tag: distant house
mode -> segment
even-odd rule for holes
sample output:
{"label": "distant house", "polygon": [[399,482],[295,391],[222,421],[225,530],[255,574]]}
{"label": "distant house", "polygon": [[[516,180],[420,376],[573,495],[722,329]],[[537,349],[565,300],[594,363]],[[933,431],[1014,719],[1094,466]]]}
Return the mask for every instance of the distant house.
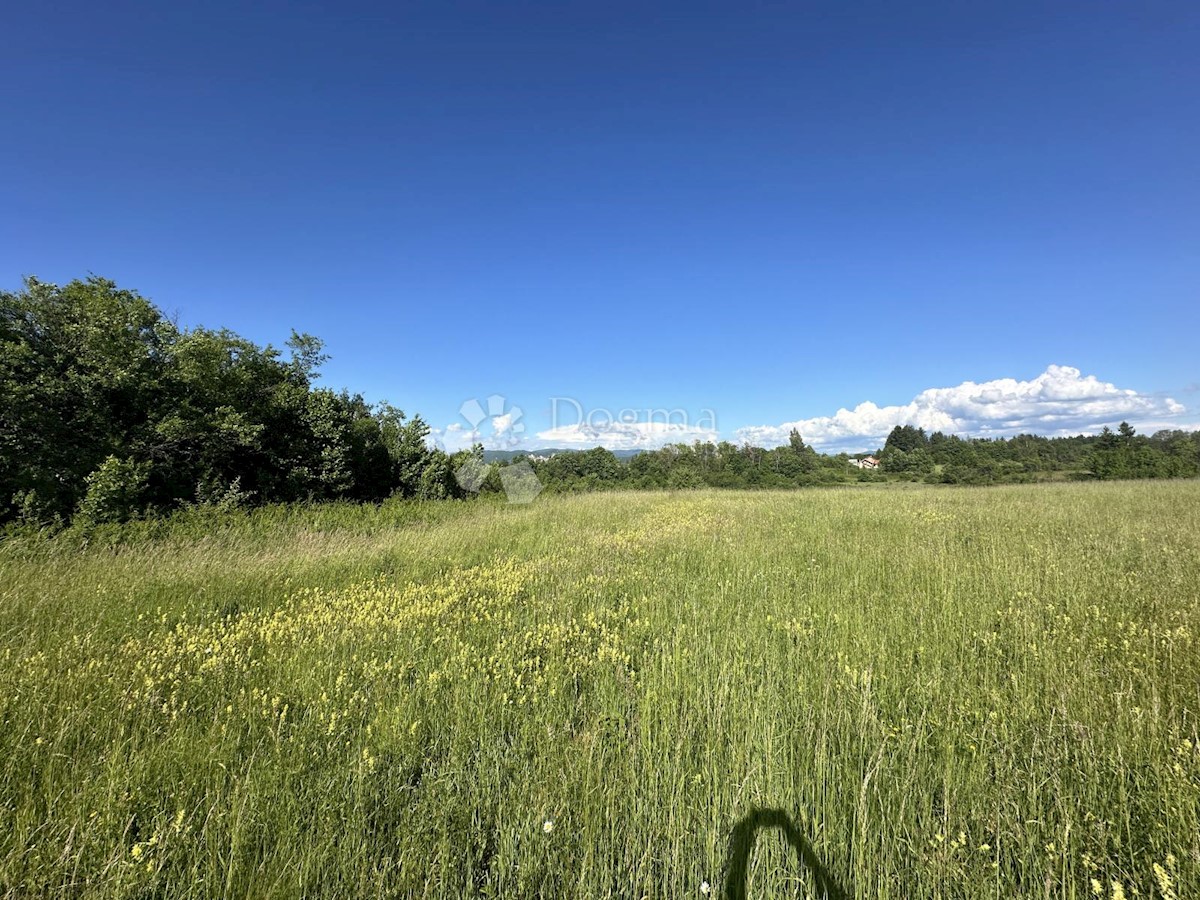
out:
{"label": "distant house", "polygon": [[861,469],[866,469],[873,470],[879,468],[880,462],[875,456],[869,456],[862,458],[849,459],[850,464]]}

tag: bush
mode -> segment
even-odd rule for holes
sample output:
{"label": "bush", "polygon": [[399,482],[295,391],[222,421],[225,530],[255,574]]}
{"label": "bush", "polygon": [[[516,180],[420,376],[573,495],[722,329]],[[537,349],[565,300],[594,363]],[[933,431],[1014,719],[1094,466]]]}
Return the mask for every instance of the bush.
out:
{"label": "bush", "polygon": [[86,494],[80,505],[78,514],[84,524],[96,524],[126,521],[132,517],[140,505],[145,487],[148,466],[110,455],[103,463],[86,478]]}

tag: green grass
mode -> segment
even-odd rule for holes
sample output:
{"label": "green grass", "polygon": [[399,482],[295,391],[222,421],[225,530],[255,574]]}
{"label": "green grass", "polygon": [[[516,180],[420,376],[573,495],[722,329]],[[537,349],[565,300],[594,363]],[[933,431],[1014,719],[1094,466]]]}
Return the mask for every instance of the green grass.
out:
{"label": "green grass", "polygon": [[631,493],[544,498],[528,508],[479,503],[273,509],[223,518],[188,513],[169,522],[46,540],[15,537],[0,546],[0,887],[7,896],[196,897],[699,897],[705,881],[714,895],[890,897],[1092,897],[1094,879],[1106,898],[1200,895],[1200,652],[1200,482],[786,492]]}

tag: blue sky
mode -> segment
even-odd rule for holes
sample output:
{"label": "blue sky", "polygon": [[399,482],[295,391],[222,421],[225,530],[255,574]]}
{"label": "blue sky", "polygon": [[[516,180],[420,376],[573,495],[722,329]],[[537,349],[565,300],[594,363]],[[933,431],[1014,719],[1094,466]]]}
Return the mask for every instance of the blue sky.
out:
{"label": "blue sky", "polygon": [[[4,14],[0,107],[8,127],[0,151],[0,287],[14,289],[26,273],[61,282],[93,272],[140,291],[188,325],[226,326],[260,342],[282,343],[293,326],[327,340],[325,381],[422,414],[449,444],[464,437],[463,401],[497,394],[521,409],[525,443],[657,441],[652,429],[603,427],[605,410],[686,410],[692,431],[770,443],[799,421],[822,447],[869,447],[888,423],[905,417],[967,433],[1072,432],[1127,418],[1145,427],[1198,424],[1200,290],[1200,7],[1193,3],[366,3],[238,4],[218,2],[17,4]],[[598,427],[552,432],[552,397],[572,397]],[[485,435],[512,420],[484,421]]]}

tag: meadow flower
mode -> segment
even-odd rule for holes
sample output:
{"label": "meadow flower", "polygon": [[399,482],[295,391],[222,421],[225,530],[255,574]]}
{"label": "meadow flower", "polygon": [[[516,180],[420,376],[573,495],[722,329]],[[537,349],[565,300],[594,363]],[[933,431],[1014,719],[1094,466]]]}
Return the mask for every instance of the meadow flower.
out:
{"label": "meadow flower", "polygon": [[[1158,863],[1153,863],[1153,872],[1159,887],[1159,892],[1165,900],[1175,900],[1176,896],[1173,881],[1170,875],[1164,867]],[[1168,856],[1168,863],[1173,862],[1172,858]]]}
{"label": "meadow flower", "polygon": [[705,895],[708,895],[711,891],[711,887],[708,881],[702,881],[700,885],[700,892]]}
{"label": "meadow flower", "polygon": [[554,823],[550,818],[544,821],[542,828],[544,832],[548,834],[551,833],[554,827]]}

